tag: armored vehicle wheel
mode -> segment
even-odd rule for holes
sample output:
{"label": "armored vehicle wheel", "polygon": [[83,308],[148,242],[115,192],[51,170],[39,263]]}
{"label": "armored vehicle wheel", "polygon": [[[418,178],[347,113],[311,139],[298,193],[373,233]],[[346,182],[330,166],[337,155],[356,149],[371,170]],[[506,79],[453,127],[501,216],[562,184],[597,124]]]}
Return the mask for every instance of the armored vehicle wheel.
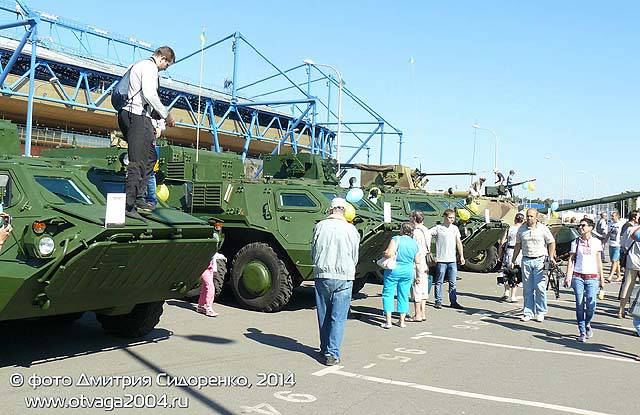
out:
{"label": "armored vehicle wheel", "polygon": [[231,285],[234,295],[239,303],[246,308],[266,312],[275,312],[281,310],[289,301],[293,288],[292,278],[285,264],[271,247],[264,243],[257,242],[249,244],[240,249],[233,260],[231,272]]}
{"label": "armored vehicle wheel", "polygon": [[362,277],[360,278],[356,278],[353,283],[352,292],[352,297],[359,293],[364,287],[367,281],[367,277]]}
{"label": "armored vehicle wheel", "polygon": [[105,331],[119,337],[127,337],[131,338],[144,336],[153,330],[158,323],[163,312],[164,301],[137,304],[129,314],[117,315],[112,316],[108,315],[99,314],[95,315]]}
{"label": "armored vehicle wheel", "polygon": [[498,262],[498,256],[496,246],[492,246],[487,249],[479,253],[473,257],[466,258],[466,262],[464,266],[465,269],[474,272],[480,272],[484,273],[492,271],[496,266]]}

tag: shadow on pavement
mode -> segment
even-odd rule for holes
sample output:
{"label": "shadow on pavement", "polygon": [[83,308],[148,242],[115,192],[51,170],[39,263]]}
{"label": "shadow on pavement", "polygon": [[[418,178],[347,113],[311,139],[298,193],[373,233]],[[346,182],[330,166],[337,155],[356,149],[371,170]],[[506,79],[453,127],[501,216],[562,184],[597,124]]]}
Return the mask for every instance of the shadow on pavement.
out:
{"label": "shadow on pavement", "polygon": [[[234,413],[205,395],[201,392],[193,389],[187,386],[175,386],[178,388],[190,395],[190,396],[209,408],[216,414],[230,415]],[[157,374],[161,373],[165,373],[169,379],[173,378],[175,377],[160,367],[155,365],[151,362],[132,350],[128,349],[123,350],[134,359],[153,371]]]}
{"label": "shadow on pavement", "polygon": [[3,322],[0,326],[0,331],[4,339],[0,356],[0,367],[18,366],[29,367],[42,363],[61,360],[113,350],[122,349],[149,343],[155,343],[169,339],[173,333],[163,328],[157,328],[143,338],[135,339],[125,339],[112,336],[105,333],[95,319],[93,313],[85,313],[84,317],[75,322],[61,323],[55,323],[48,321],[27,320]]}
{"label": "shadow on pavement", "polygon": [[[608,345],[593,342],[581,343],[577,341],[577,335],[568,335],[548,329],[536,322],[531,322],[519,324],[513,321],[505,321],[494,317],[490,317],[486,320],[490,320],[496,324],[517,331],[526,331],[534,333],[533,337],[553,344],[557,344],[575,350],[589,352],[596,352],[626,358],[635,359],[636,355],[615,349]],[[550,320],[560,320],[565,321],[567,320],[550,318]],[[594,324],[594,329],[602,329]],[[597,330],[593,330],[595,331],[597,335]]]}
{"label": "shadow on pavement", "polygon": [[284,350],[298,352],[304,354],[321,363],[319,350],[300,343],[298,341],[292,338],[280,335],[265,333],[259,329],[251,327],[253,328],[247,328],[244,336],[259,343]]}

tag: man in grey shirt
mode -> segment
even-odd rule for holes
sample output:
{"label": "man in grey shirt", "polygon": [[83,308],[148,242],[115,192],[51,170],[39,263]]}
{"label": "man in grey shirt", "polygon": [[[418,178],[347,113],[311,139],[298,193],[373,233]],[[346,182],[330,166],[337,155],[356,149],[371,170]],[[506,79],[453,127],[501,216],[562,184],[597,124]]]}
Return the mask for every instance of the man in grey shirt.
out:
{"label": "man in grey shirt", "polygon": [[435,300],[435,308],[440,310],[442,302],[442,286],[446,275],[449,282],[449,298],[451,307],[457,309],[464,309],[457,301],[457,291],[456,287],[457,271],[457,254],[459,255],[460,261],[460,265],[464,265],[465,263],[460,231],[454,223],[455,219],[455,211],[451,209],[446,209],[443,214],[444,223],[437,225],[430,230],[436,241],[436,255],[435,259],[436,263]]}
{"label": "man in grey shirt", "polygon": [[158,95],[159,83],[158,72],[167,69],[175,60],[175,54],[171,48],[164,46],[157,49],[150,58],[140,61],[133,65],[123,79],[128,78],[129,84],[126,105],[118,112],[118,124],[128,144],[128,157],[127,176],[125,182],[126,204],[126,216],[135,219],[146,221],[136,210],[136,206],[145,209],[149,208],[143,198],[145,194],[149,176],[152,172],[157,157],[154,144],[155,134],[151,119],[164,119],[167,127],[171,127],[175,125],[173,118],[161,102]]}
{"label": "man in grey shirt", "polygon": [[530,321],[534,316],[538,322],[543,322],[547,312],[546,285],[544,267],[546,257],[555,266],[555,241],[549,229],[543,224],[538,222],[538,210],[530,207],[526,212],[526,223],[520,227],[516,235],[516,242],[511,267],[515,266],[516,259],[522,250],[523,255],[521,263],[524,301],[524,314],[521,321]]}
{"label": "man in grey shirt", "polygon": [[320,222],[314,227],[311,253],[314,266],[315,292],[320,340],[320,351],[324,357],[326,365],[334,365],[340,363],[340,347],[343,339],[344,327],[348,315],[356,266],[358,259],[360,237],[355,227],[345,219],[344,214],[347,204],[344,198],[334,198],[331,203],[328,218]]}

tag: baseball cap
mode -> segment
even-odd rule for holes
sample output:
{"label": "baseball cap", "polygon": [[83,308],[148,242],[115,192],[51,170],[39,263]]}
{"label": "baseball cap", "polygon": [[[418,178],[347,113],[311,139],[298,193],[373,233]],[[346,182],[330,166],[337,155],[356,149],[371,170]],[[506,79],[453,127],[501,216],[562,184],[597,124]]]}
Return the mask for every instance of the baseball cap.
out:
{"label": "baseball cap", "polygon": [[347,203],[345,199],[337,197],[332,199],[330,207],[332,209],[336,208],[340,208],[345,209],[347,205],[346,203]]}

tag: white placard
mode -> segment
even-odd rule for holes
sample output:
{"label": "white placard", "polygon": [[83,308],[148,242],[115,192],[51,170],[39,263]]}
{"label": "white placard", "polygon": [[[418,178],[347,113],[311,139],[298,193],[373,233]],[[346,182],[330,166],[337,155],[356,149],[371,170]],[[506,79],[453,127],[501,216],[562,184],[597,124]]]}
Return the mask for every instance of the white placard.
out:
{"label": "white placard", "polygon": [[383,219],[385,223],[391,223],[391,203],[389,202],[384,202],[383,205]]}
{"label": "white placard", "polygon": [[485,209],[484,212],[485,223],[490,223],[490,213],[489,209]]}
{"label": "white placard", "polygon": [[126,193],[108,193],[107,198],[105,218],[105,228],[110,226],[117,225],[123,225],[125,222],[126,196]]}

